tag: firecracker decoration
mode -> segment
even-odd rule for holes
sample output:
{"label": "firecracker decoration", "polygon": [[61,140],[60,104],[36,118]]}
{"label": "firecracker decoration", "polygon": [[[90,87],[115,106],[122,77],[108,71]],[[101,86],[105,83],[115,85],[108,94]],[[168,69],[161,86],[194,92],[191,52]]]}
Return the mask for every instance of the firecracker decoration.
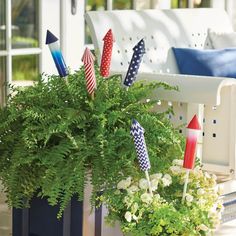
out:
{"label": "firecracker decoration", "polygon": [[144,135],[144,128],[134,119],[133,119],[130,132],[133,137],[136,151],[140,167],[141,170],[144,171],[148,182],[149,188],[150,193],[152,194],[152,192],[150,180],[149,176],[148,171],[151,167],[145,140]]}
{"label": "firecracker decoration", "polygon": [[110,28],[103,39],[104,42],[102,56],[101,58],[100,71],[101,76],[106,77],[108,77],[110,74],[110,70],[112,54],[113,44],[115,41],[113,34],[111,29]]}
{"label": "firecracker decoration", "polygon": [[93,99],[94,97],[94,93],[96,86],[96,80],[94,68],[94,61],[95,59],[93,55],[89,49],[87,48],[86,48],[82,57],[82,59],[81,59],[84,64],[85,72],[86,85],[88,93],[90,94]]}
{"label": "firecracker decoration", "polygon": [[129,66],[126,76],[123,83],[126,87],[130,87],[136,79],[136,77],[138,73],[139,68],[141,64],[143,56],[145,53],[145,43],[143,39],[141,39],[138,43],[133,49],[133,55],[131,60]]}
{"label": "firecracker decoration", "polygon": [[68,70],[63,57],[59,44],[58,38],[54,35],[48,30],[47,29],[46,44],[48,45],[51,52],[51,54],[53,58],[55,65],[60,76],[61,77],[66,77],[68,74]]}

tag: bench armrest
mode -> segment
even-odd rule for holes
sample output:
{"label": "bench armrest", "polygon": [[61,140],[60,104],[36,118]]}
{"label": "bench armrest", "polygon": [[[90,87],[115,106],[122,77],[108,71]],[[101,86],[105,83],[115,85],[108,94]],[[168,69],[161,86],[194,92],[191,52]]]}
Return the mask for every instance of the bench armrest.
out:
{"label": "bench armrest", "polygon": [[207,104],[215,106],[216,105],[220,105],[221,99],[221,89],[226,86],[236,86],[236,79],[230,78],[221,77],[201,76],[190,75],[176,74],[141,73],[137,76],[139,80],[152,81],[159,81],[164,82],[170,85],[178,87],[179,91],[170,90],[170,91],[161,88],[157,90],[158,96],[162,100],[182,102],[203,104]]}

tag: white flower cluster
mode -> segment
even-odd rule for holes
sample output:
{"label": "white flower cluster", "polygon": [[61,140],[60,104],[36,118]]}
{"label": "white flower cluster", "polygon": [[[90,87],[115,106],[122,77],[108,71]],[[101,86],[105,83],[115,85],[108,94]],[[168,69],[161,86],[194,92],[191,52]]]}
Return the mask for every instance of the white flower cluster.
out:
{"label": "white flower cluster", "polygon": [[158,186],[166,187],[172,184],[172,177],[168,174],[163,175],[162,173],[157,173],[155,174],[150,175],[150,182],[153,193],[153,194],[149,193],[149,184],[147,179],[142,178],[138,181],[132,181],[132,180],[131,176],[124,180],[121,180],[117,185],[117,189],[116,194],[119,194],[119,190],[123,190],[127,191],[127,195],[124,197],[123,202],[126,206],[128,210],[125,214],[124,216],[127,222],[131,222],[133,220],[137,222],[142,216],[142,212],[139,208],[139,206],[134,197],[135,193],[138,193],[139,198],[142,205],[158,204],[162,201],[160,196],[157,192],[158,190]]}
{"label": "white flower cluster", "polygon": [[[219,195],[222,193],[220,187],[218,188],[216,184],[217,176],[213,174],[209,174],[208,172],[204,172],[198,165],[197,167],[190,171],[189,182],[190,184],[188,192],[185,197],[186,203],[190,207],[194,202],[201,210],[206,210],[210,213],[208,215],[211,220],[213,225],[218,226],[220,222],[221,216],[223,209],[223,202],[219,199]],[[184,182],[186,170],[182,166],[184,161],[175,159],[172,163],[170,170],[173,175],[180,179],[180,183],[183,184]],[[207,231],[209,229],[203,225],[198,226],[199,230]]]}
{"label": "white flower cluster", "polygon": [[[142,221],[147,222],[155,228],[155,222],[159,219],[171,227],[170,232],[175,227],[163,219],[162,220],[162,215],[154,214],[155,211],[163,212],[163,209],[170,213],[169,218],[174,217],[180,217],[181,222],[183,221],[187,225],[194,225],[195,235],[206,235],[219,225],[223,208],[223,204],[219,197],[220,191],[216,183],[216,176],[203,171],[199,165],[189,172],[189,181],[184,203],[182,203],[182,194],[186,171],[183,167],[183,160],[174,160],[166,173],[157,173],[150,175],[150,184],[146,178],[136,179],[129,177],[119,182],[113,196],[109,197],[112,201],[107,200],[108,204],[111,204],[110,210],[113,215],[112,219],[119,217],[121,225],[123,225],[126,232],[131,232],[134,227],[139,227],[142,232]],[[182,234],[177,235],[190,235],[187,226],[185,233],[185,229],[179,229]],[[148,191],[151,186],[152,194]],[[179,211],[183,207],[184,211]],[[162,228],[162,225],[157,226]],[[208,217],[205,217],[206,213]]]}

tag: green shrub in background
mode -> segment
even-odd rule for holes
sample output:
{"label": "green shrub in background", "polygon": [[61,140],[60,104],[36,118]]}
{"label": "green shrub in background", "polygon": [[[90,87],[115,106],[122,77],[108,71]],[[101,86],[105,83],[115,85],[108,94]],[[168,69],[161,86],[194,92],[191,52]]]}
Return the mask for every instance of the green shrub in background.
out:
{"label": "green shrub in background", "polygon": [[67,81],[57,76],[47,76],[47,81],[41,79],[34,86],[23,89],[13,88],[7,104],[0,112],[0,180],[2,181],[9,205],[19,208],[29,207],[31,198],[35,196],[46,197],[50,205],[60,204],[59,218],[72,196],[76,195],[79,199],[83,199],[84,186],[90,179],[93,186],[92,204],[96,199],[96,194],[101,190],[105,191],[111,189],[120,180],[130,175],[139,177],[143,175],[139,168],[132,138],[130,134],[131,119],[136,118],[145,129],[145,135],[152,166],[151,172],[162,171],[171,164],[172,160],[182,155],[181,138],[177,130],[175,130],[166,118],[166,113],[150,112],[156,101],[145,101],[156,87],[163,87],[167,89],[174,89],[164,83],[156,83],[144,84],[138,81],[127,91],[121,87],[121,75],[115,75],[106,79],[101,77],[96,69],[97,88],[94,101],[89,97],[86,90],[84,74],[84,69],[82,68],[75,73],[68,76]]}

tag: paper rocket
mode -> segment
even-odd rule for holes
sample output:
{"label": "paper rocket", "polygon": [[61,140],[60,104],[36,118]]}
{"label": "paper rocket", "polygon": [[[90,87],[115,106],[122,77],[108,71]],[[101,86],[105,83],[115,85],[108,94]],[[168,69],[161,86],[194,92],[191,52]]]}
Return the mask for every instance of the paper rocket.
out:
{"label": "paper rocket", "polygon": [[195,155],[197,140],[199,132],[201,129],[197,116],[195,115],[190,122],[187,127],[188,131],[186,142],[183,167],[186,169],[186,173],[185,177],[183,193],[182,199],[182,203],[184,203],[187,191],[188,181],[189,183],[189,175],[190,169],[193,169],[194,167],[195,159]]}
{"label": "paper rocket", "polygon": [[123,83],[124,83],[125,86],[130,87],[135,80],[138,73],[139,68],[144,54],[145,54],[145,44],[143,39],[141,39],[138,43],[133,49],[133,55],[131,60],[129,66],[126,76]]}
{"label": "paper rocket", "polygon": [[104,42],[102,55],[100,67],[100,74],[104,77],[108,77],[110,73],[110,67],[111,63],[112,53],[113,44],[115,40],[114,39],[113,34],[111,29],[110,28],[103,39]]}
{"label": "paper rocket", "polygon": [[58,38],[54,35],[48,30],[47,29],[46,43],[49,47],[50,51],[59,74],[62,77],[66,77],[68,74],[67,66],[66,65],[59,45]]}
{"label": "paper rocket", "polygon": [[96,87],[96,81],[94,67],[94,61],[95,59],[93,55],[89,49],[87,48],[86,48],[83,55],[82,59],[81,59],[84,64],[85,72],[86,85],[88,93],[91,95],[93,94]]}
{"label": "paper rocket", "polygon": [[144,135],[144,130],[142,126],[135,120],[133,119],[130,132],[133,137],[136,151],[140,167],[141,170],[145,172],[146,178],[148,183],[149,189],[150,194],[153,195],[152,190],[150,179],[148,171],[151,167],[146,145]]}
{"label": "paper rocket", "polygon": [[195,155],[197,140],[199,132],[201,129],[197,116],[195,115],[190,122],[187,127],[188,131],[186,142],[183,167],[189,169],[193,169],[195,161]]}
{"label": "paper rocket", "polygon": [[144,135],[144,130],[142,126],[135,120],[133,120],[130,133],[133,137],[136,151],[138,158],[140,167],[142,171],[146,171],[150,169],[151,167],[149,159],[146,145]]}

